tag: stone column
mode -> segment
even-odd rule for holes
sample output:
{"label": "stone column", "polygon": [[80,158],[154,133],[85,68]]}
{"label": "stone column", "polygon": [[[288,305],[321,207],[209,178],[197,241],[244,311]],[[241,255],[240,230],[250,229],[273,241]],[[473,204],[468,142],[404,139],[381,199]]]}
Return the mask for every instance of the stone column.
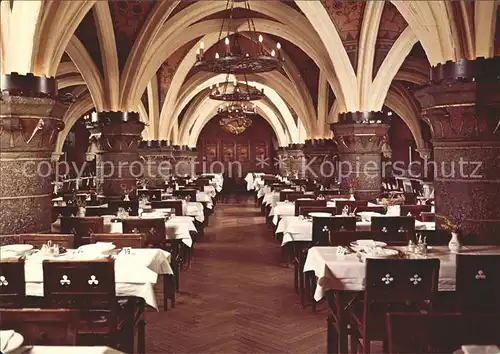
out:
{"label": "stone column", "polygon": [[347,191],[348,185],[352,183],[355,187],[355,198],[363,200],[371,200],[380,195],[382,186],[381,161],[382,146],[386,141],[386,137],[389,127],[385,122],[385,115],[381,112],[349,112],[340,114],[338,122],[330,125],[332,131],[337,145],[339,156],[339,171],[338,175],[342,190]]}
{"label": "stone column", "polygon": [[461,224],[464,241],[476,241],[500,244],[500,65],[500,56],[492,59],[462,60],[458,62],[447,62],[431,68],[431,80],[429,85],[417,92],[416,96],[422,107],[422,117],[432,127],[435,167],[435,199],[437,227],[440,227],[444,217]]}
{"label": "stone column", "polygon": [[173,159],[174,157],[173,148],[168,142],[163,140],[164,141],[142,141],[139,150],[139,159],[143,166],[143,176],[141,177],[148,179],[148,188],[162,188],[165,186],[165,182],[172,174],[174,163]]}
{"label": "stone column", "polygon": [[307,166],[305,173],[306,178],[314,179],[324,184],[329,184],[334,182],[336,168],[335,167],[336,163],[337,149],[335,142],[331,139],[314,139],[306,141],[303,149]]}
{"label": "stone column", "polygon": [[[92,122],[88,127],[91,133],[90,139],[96,144],[98,151],[96,155],[96,175],[98,194],[103,195],[107,199],[123,199],[123,194],[120,185],[125,184],[130,188],[135,187],[137,179],[140,175],[141,166],[138,155],[138,146],[142,139],[141,134],[145,124],[139,121],[139,114],[135,112],[98,112],[98,122]],[[135,197],[135,192],[130,195]]]}
{"label": "stone column", "polygon": [[174,156],[175,160],[174,161],[174,175],[182,176],[187,175],[191,175],[195,174],[196,168],[196,160],[198,156],[196,150],[187,146],[174,146]]}
{"label": "stone column", "polygon": [[56,82],[54,78],[38,77],[31,74],[25,75],[12,74],[0,77],[1,88],[0,109],[0,234],[10,234],[44,232],[50,231],[52,216],[52,195],[53,165],[51,158],[58,133],[65,126],[61,118],[67,107],[58,99]]}

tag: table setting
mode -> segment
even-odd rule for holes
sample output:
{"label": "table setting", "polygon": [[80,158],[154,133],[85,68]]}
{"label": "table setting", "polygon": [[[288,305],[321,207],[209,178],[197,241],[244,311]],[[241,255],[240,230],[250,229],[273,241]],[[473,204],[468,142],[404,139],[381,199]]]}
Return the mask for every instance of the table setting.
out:
{"label": "table setting", "polygon": [[[153,286],[157,283],[158,275],[172,275],[173,271],[170,264],[171,256],[169,252],[154,248],[134,248],[126,247],[119,249],[111,242],[99,242],[81,246],[77,249],[65,249],[49,242],[40,249],[36,249],[31,245],[9,245],[0,247],[0,254],[10,253],[9,260],[24,259],[25,267],[26,295],[31,296],[43,296],[43,261],[48,260],[83,261],[89,261],[110,258],[114,259],[116,290],[116,296],[133,296],[143,298],[147,304],[158,310]],[[8,260],[3,257],[2,261]]]}
{"label": "table setting", "polygon": [[[318,280],[314,298],[317,302],[324,297],[327,290],[363,291],[364,287],[364,280],[366,268],[365,263],[366,258],[400,258],[411,259],[436,258],[440,260],[439,282],[438,287],[439,291],[455,291],[456,253],[450,251],[447,246],[441,246],[425,247],[417,246],[413,248],[406,246],[388,247],[382,243],[372,240],[358,240],[349,245],[330,247],[310,247],[304,266],[304,272],[314,272]],[[500,246],[467,246],[462,249],[461,254],[471,254],[475,255],[488,254],[500,254]]]}

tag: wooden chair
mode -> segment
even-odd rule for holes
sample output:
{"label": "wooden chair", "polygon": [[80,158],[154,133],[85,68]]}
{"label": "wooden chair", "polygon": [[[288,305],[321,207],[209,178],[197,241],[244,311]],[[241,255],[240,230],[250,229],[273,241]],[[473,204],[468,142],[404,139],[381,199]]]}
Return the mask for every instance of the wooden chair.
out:
{"label": "wooden chair", "polygon": [[426,238],[426,241],[427,245],[432,246],[447,246],[450,240],[451,236],[449,231],[447,230],[437,229],[439,230],[422,230],[416,231],[416,234],[420,234],[421,236]]}
{"label": "wooden chair", "polygon": [[474,255],[458,254],[456,260],[456,293],[458,304],[458,309],[463,312],[491,312],[500,311],[500,255]]}
{"label": "wooden chair", "polygon": [[307,206],[312,207],[326,207],[326,200],[317,200],[311,199],[313,200],[303,199],[297,199],[295,202],[295,216],[296,216],[300,215],[300,208],[303,207]]}
{"label": "wooden chair", "polygon": [[146,235],[139,233],[124,234],[114,233],[107,234],[92,234],[90,237],[90,243],[105,242],[111,242],[116,245],[117,248],[129,247],[136,248],[144,248],[146,243]]}
{"label": "wooden chair", "polygon": [[497,313],[480,314],[476,313],[471,314],[455,313],[388,313],[386,317],[386,327],[388,338],[388,347],[389,353],[453,353],[463,345],[500,345],[500,327]]}
{"label": "wooden chair", "polygon": [[122,208],[129,213],[130,216],[138,216],[139,202],[138,200],[125,201],[119,200],[109,200],[107,204],[108,204],[108,207],[110,214],[115,215],[118,213],[119,208]]}
{"label": "wooden chair", "polygon": [[40,309],[36,308],[10,309],[0,308],[0,329],[10,329],[14,330],[22,335],[24,339],[23,345],[63,346],[75,346],[76,344],[79,311],[74,309]]}
{"label": "wooden chair", "polygon": [[[313,239],[318,236],[318,239],[323,239],[332,232],[337,231],[356,231],[356,217],[313,217],[313,227],[312,225],[313,233]],[[313,246],[315,245],[313,240]]]}
{"label": "wooden chair", "polygon": [[436,220],[435,213],[429,212],[422,212],[420,213],[421,221],[426,222],[435,222]]}
{"label": "wooden chair", "polygon": [[52,222],[55,222],[58,218],[63,217],[67,217],[74,216],[76,215],[78,211],[78,207],[75,205],[71,205],[73,206],[53,206],[52,209]]}
{"label": "wooden chair", "polygon": [[374,234],[378,234],[377,239],[388,243],[401,244],[406,244],[410,239],[415,240],[415,219],[411,216],[382,216],[371,218],[371,230]]}
{"label": "wooden chair", "polygon": [[[167,251],[171,253],[171,266],[174,273],[175,281],[175,289],[178,291],[180,287],[180,265],[184,261],[183,257],[181,240],[173,239],[170,240],[166,239],[166,233],[165,222],[163,218],[153,218],[149,219],[126,219],[122,220],[123,230],[124,233],[133,233],[137,234],[141,233],[146,235],[146,245],[150,247],[159,248]],[[175,291],[170,291],[166,277],[164,277],[164,309],[166,310],[168,306],[167,299],[167,294],[170,294],[172,305],[173,308],[175,305]]]}
{"label": "wooden chair", "polygon": [[18,259],[16,260],[0,262],[0,307],[4,308],[9,307],[23,307],[26,298],[25,271],[25,263],[23,259]]}
{"label": "wooden chair", "polygon": [[183,201],[181,200],[166,200],[162,201],[152,201],[151,204],[151,208],[154,209],[172,209],[174,212],[176,216],[182,216],[183,214]]}
{"label": "wooden chair", "polygon": [[[91,340],[94,345],[96,336],[101,340],[105,340],[103,344],[128,352],[132,350],[133,345],[130,341],[134,335],[133,330],[137,326],[139,342],[144,344],[145,332],[145,324],[143,318],[144,306],[136,306],[134,301],[119,301],[115,293],[116,286],[115,281],[114,260],[108,258],[104,260],[84,261],[61,261],[47,260],[43,262],[44,300],[48,308],[58,308],[62,307],[80,310],[80,316],[77,331],[79,336],[87,337],[92,336]],[[126,343],[121,342],[126,338]]]}
{"label": "wooden chair", "polygon": [[61,233],[66,234],[74,234],[74,247],[77,248],[84,244],[88,244],[90,240],[90,235],[93,233],[104,233],[104,219],[101,217],[61,217]]}
{"label": "wooden chair", "polygon": [[421,213],[424,212],[430,212],[431,210],[431,206],[427,205],[411,205],[405,204],[400,206],[400,216],[412,216],[416,219],[422,221]]}
{"label": "wooden chair", "polygon": [[335,207],[336,205],[338,215],[341,215],[343,210],[347,205],[348,209],[349,214],[350,213],[354,212],[354,210],[358,211],[357,208],[360,207],[367,207],[367,201],[356,201],[358,200],[352,201],[351,200],[341,201],[340,200],[335,202]]}
{"label": "wooden chair", "polygon": [[396,311],[417,312],[423,309],[430,310],[438,288],[438,280],[440,263],[438,259],[420,259],[416,260],[402,259],[366,259],[366,267],[365,288],[362,302],[356,301],[352,302],[348,309],[352,331],[351,336],[351,351],[357,353],[358,339],[362,339],[361,345],[364,353],[370,353],[370,342],[375,340],[386,341],[385,321],[386,313]]}
{"label": "wooden chair", "polygon": [[405,203],[403,204],[416,205],[417,201],[417,196],[415,193],[411,192],[406,192],[404,193]]}
{"label": "wooden chair", "polygon": [[115,214],[115,212],[111,212],[109,208],[97,207],[88,207],[88,205],[85,209],[85,216],[88,217],[96,216],[111,215]]}
{"label": "wooden chair", "polygon": [[374,212],[382,214],[385,214],[386,212],[386,211],[385,207],[381,206],[358,206],[356,212],[356,213],[363,212]]}
{"label": "wooden chair", "polygon": [[162,190],[160,189],[147,189],[145,190],[139,189],[137,190],[138,198],[141,199],[144,195],[150,201],[161,201],[162,197]]}
{"label": "wooden chair", "polygon": [[309,213],[314,212],[325,212],[334,215],[336,214],[336,208],[334,207],[320,206],[301,206],[299,209],[299,215],[308,216]]}
{"label": "wooden chair", "polygon": [[60,247],[63,247],[67,249],[75,249],[75,243],[74,238],[76,237],[72,234],[19,234],[20,239],[20,243],[33,245],[36,248],[40,248],[44,245],[49,241],[51,241],[53,245],[56,244]]}
{"label": "wooden chair", "polygon": [[280,194],[280,201],[287,201],[285,200],[291,201],[295,201],[300,198],[305,198],[305,196],[303,192],[297,191],[289,192],[281,191]]}
{"label": "wooden chair", "polygon": [[173,195],[180,198],[184,199],[188,198],[190,200],[188,201],[193,201],[193,202],[197,200],[197,195],[198,191],[197,189],[187,188],[185,189],[180,189],[176,191],[173,192]]}

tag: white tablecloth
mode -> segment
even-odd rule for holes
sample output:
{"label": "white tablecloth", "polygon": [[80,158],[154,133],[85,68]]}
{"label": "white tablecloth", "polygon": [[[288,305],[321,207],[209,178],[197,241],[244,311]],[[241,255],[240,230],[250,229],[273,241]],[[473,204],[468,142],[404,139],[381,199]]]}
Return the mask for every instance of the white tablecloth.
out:
{"label": "white tablecloth", "polygon": [[279,201],[280,197],[280,193],[278,192],[271,192],[265,194],[262,201],[262,204],[266,206],[270,206],[272,208],[276,206],[276,205]]}
{"label": "white tablecloth", "polygon": [[208,193],[199,191],[198,193],[197,191],[196,201],[199,202],[206,202],[207,204],[207,208],[209,209],[213,209],[213,199]]}
{"label": "white tablecloth", "polygon": [[[312,222],[295,216],[284,216],[277,225],[276,233],[283,233],[282,247],[289,242],[298,241],[312,241]],[[415,230],[435,230],[435,222],[422,222],[415,219]],[[371,221],[358,221],[356,224],[356,231],[371,231]],[[337,215],[338,217],[342,215]]]}
{"label": "white tablecloth", "polygon": [[[273,216],[273,224],[277,226],[280,219],[281,218],[287,216],[294,216],[295,214],[295,203],[293,202],[277,202],[275,206],[271,208],[269,216]],[[327,202],[327,206],[330,207],[335,207],[335,200]]]}
{"label": "white tablecloth", "polygon": [[[173,274],[170,264],[170,253],[160,249],[133,249],[131,255],[118,254],[115,258],[115,270],[116,292],[116,296],[134,296],[143,298],[148,305],[157,309],[157,305],[155,296],[153,286],[157,282],[158,274]],[[44,259],[50,258],[39,254],[35,254],[26,258],[25,264],[26,294],[30,296],[43,296],[43,268],[42,263]],[[54,258],[60,260],[70,260],[74,259],[83,260],[90,260],[98,258],[92,253],[75,256],[72,250],[68,250],[68,255]]]}
{"label": "white tablecloth", "polygon": [[[364,281],[366,269],[365,264],[359,260],[356,254],[338,255],[336,252],[337,247],[312,247],[308,252],[304,268],[304,272],[313,271],[318,279],[318,284],[314,297],[317,302],[324,297],[326,290],[338,290],[361,291],[364,289]],[[440,260],[439,283],[438,287],[440,291],[455,291],[456,269],[456,255],[449,252],[448,246],[440,246],[429,249],[428,258],[437,258]],[[474,254],[500,254],[500,246],[470,246],[463,249],[461,253]],[[404,246],[398,249],[405,250]]]}
{"label": "white tablecloth", "polygon": [[267,185],[263,185],[257,192],[257,198],[261,198],[261,197],[265,196],[265,194],[272,192],[271,186]]}
{"label": "white tablecloth", "polygon": [[216,187],[213,185],[208,185],[204,186],[204,192],[213,198],[214,197],[216,196]]}
{"label": "white tablecloth", "polygon": [[198,202],[185,202],[187,203],[183,203],[183,214],[187,216],[191,216],[195,218],[196,220],[200,222],[204,222],[205,218],[204,213],[204,209],[203,204],[202,204]]}
{"label": "white tablecloth", "polygon": [[[166,232],[166,239],[172,240],[173,239],[181,239],[183,243],[189,247],[191,247],[193,242],[190,234],[190,230],[196,232],[197,230],[193,222],[191,217],[185,216],[173,216],[172,218],[165,222]],[[123,233],[123,227],[121,222],[111,222],[111,219],[116,218],[116,216],[103,216],[104,220],[104,233]],[[58,220],[52,224],[51,231],[55,233],[60,233],[61,229],[60,220]]]}

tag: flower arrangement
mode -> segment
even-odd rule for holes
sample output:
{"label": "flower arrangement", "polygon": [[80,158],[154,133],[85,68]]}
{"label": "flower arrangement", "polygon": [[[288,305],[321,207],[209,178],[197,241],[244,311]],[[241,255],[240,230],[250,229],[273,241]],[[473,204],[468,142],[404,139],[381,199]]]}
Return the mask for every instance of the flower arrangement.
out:
{"label": "flower arrangement", "polygon": [[355,181],[349,181],[347,185],[347,190],[348,194],[354,194],[355,190],[356,190],[357,186],[354,182]]}
{"label": "flower arrangement", "polygon": [[143,188],[141,189],[147,189],[147,186],[149,182],[149,179],[145,178],[140,178],[139,180],[138,178],[137,184]]}
{"label": "flower arrangement", "polygon": [[80,208],[81,207],[85,208],[86,206],[86,197],[84,196],[79,196],[75,197],[75,202],[76,206]]}
{"label": "flower arrangement", "polygon": [[461,227],[459,222],[455,222],[446,217],[442,220],[444,221],[441,223],[442,230],[443,229],[447,230],[453,233],[457,233],[460,231]]}
{"label": "flower arrangement", "polygon": [[124,196],[124,200],[126,201],[130,200],[129,198],[129,194],[133,191],[133,187],[128,186],[126,183],[122,183],[121,185],[120,183],[120,188],[122,191]]}

